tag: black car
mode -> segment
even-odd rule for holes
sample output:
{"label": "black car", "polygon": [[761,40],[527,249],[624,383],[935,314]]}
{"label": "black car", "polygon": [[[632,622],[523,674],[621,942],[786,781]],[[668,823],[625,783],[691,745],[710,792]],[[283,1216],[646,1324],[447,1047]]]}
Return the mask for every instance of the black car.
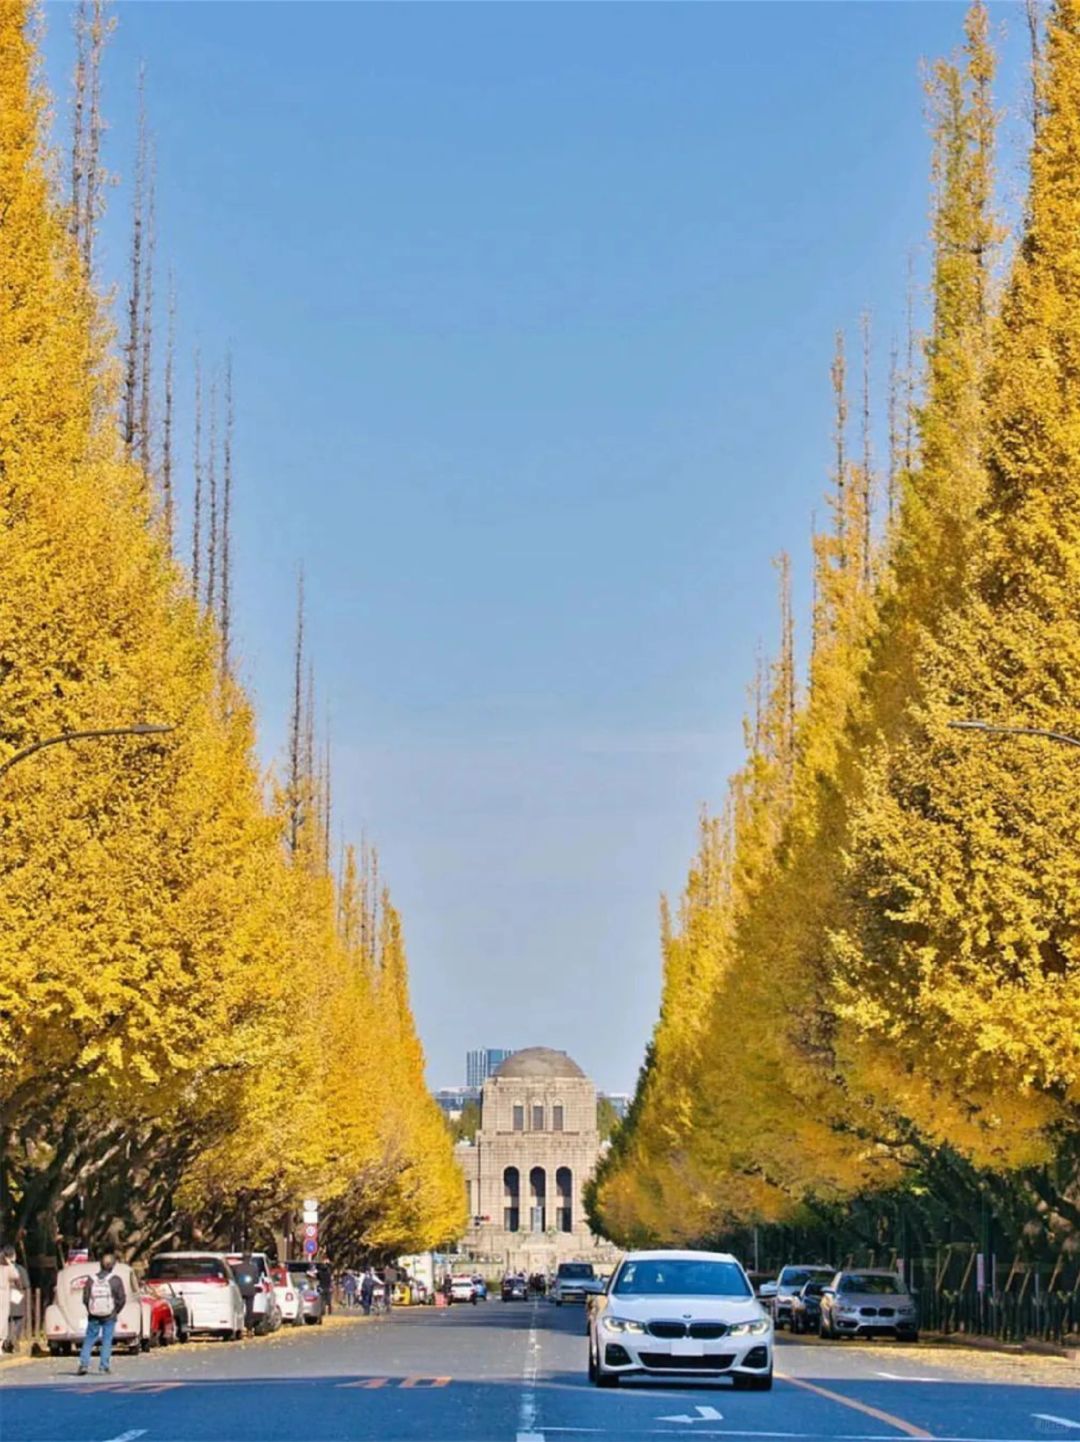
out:
{"label": "black car", "polygon": [[510,1275],[502,1279],[500,1292],[502,1302],[515,1301],[526,1301],[528,1297],[528,1286],[524,1277],[519,1275]]}
{"label": "black car", "polygon": [[790,1299],[790,1320],[792,1332],[800,1334],[817,1333],[820,1325],[821,1307],[821,1297],[826,1287],[826,1281],[809,1281]]}

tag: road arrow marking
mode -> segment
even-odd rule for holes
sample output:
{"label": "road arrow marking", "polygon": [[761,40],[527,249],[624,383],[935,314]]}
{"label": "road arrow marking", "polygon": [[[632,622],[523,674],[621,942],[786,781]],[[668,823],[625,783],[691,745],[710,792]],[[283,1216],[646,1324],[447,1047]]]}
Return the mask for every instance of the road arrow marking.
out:
{"label": "road arrow marking", "polygon": [[699,1406],[694,1409],[700,1415],[694,1416],[684,1414],[658,1417],[659,1421],[684,1423],[689,1424],[704,1421],[718,1422],[723,1420],[723,1415],[712,1406]]}
{"label": "road arrow marking", "polygon": [[940,1379],[936,1377],[912,1376],[904,1374],[895,1374],[885,1371],[877,1371],[875,1375],[888,1380],[895,1380],[908,1382],[929,1383],[940,1381]]}
{"label": "road arrow marking", "polygon": [[1080,1430],[1080,1422],[1075,1421],[1050,1414],[1032,1414],[1036,1419],[1052,1423],[1068,1428]]}

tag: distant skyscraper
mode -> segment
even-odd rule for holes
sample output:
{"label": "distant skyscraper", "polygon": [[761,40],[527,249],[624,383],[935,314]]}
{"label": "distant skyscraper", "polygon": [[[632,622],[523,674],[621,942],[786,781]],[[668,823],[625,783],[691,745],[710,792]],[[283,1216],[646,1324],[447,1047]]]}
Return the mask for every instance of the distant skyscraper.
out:
{"label": "distant skyscraper", "polygon": [[466,1086],[480,1088],[500,1063],[513,1054],[509,1049],[484,1048],[467,1052],[466,1063]]}

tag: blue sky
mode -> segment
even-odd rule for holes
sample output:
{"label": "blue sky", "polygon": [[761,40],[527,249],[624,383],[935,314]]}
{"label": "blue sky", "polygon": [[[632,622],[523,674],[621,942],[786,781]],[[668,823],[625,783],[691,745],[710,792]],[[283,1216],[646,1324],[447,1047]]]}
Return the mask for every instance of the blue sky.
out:
{"label": "blue sky", "polygon": [[[741,752],[741,717],[757,644],[775,636],[775,553],[791,549],[804,614],[811,515],[821,504],[829,454],[829,361],[835,329],[873,312],[875,385],[882,389],[891,335],[902,330],[908,252],[924,272],[928,159],[918,63],[957,44],[964,10],[954,3],[391,6],[305,3],[123,4],[106,68],[109,168],[130,176],[138,63],[143,60],[158,157],[159,269],[177,273],[185,425],[194,346],[211,362],[233,347],[237,404],[236,582],[241,671],[256,699],[268,761],[285,737],[296,568],[304,564],[317,687],[332,730],[338,831],[376,841],[408,931],[414,1003],[434,1085],[462,1081],[469,1046],[546,1044],[566,1048],[608,1089],[631,1089],[658,1000],[657,896],[682,885],[702,802],[718,805]],[[1010,106],[1022,95],[1021,6],[994,8],[1010,32],[997,96]],[[101,276],[122,279],[129,194],[121,184],[102,232]],[[71,64],[66,6],[48,7],[50,76],[63,87]],[[1015,195],[1020,171],[1010,144],[1002,188]]]}

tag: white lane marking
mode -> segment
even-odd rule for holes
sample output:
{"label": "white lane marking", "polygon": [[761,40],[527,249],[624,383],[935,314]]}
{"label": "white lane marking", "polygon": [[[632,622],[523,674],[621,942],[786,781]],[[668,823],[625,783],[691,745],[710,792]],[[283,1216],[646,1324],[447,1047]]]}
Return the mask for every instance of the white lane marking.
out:
{"label": "white lane marking", "polygon": [[530,1327],[522,1376],[522,1394],[519,1409],[516,1442],[545,1442],[543,1431],[537,1430],[536,1382],[538,1372],[540,1344],[537,1324],[538,1303],[534,1301],[530,1322]]}
{"label": "white lane marking", "polygon": [[1031,1415],[1039,1420],[1053,1423],[1057,1425],[1072,1429],[1080,1430],[1080,1422],[1049,1414],[1036,1413]]}
{"label": "white lane marking", "polygon": [[885,1371],[876,1371],[875,1375],[888,1380],[895,1380],[907,1382],[930,1383],[942,1380],[940,1377],[915,1376],[904,1374],[896,1374]]}
{"label": "white lane marking", "polygon": [[108,1440],[108,1442],[135,1442],[135,1440],[145,1435],[148,1429],[137,1429],[127,1431],[114,1438]]}
{"label": "white lane marking", "polygon": [[691,1424],[704,1421],[717,1422],[723,1420],[723,1414],[711,1406],[696,1405],[695,1410],[698,1416],[692,1416],[688,1414],[661,1416],[655,1420],[663,1422],[673,1422]]}

